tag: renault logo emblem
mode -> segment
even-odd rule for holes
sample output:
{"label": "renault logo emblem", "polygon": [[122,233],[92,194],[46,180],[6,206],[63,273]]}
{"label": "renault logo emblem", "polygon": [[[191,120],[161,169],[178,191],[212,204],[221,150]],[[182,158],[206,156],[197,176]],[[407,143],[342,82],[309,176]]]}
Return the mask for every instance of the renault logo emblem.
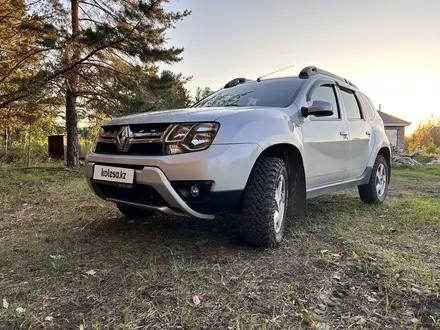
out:
{"label": "renault logo emblem", "polygon": [[127,152],[130,146],[130,138],[132,134],[132,133],[129,126],[123,126],[118,132],[116,136],[116,147],[118,151],[123,152]]}

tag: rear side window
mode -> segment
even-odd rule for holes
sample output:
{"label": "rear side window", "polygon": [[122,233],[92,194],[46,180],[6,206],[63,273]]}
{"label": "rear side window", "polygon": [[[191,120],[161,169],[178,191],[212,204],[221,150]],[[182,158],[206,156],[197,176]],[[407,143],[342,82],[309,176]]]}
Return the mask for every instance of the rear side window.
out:
{"label": "rear side window", "polygon": [[364,95],[360,93],[356,94],[358,95],[362,107],[366,116],[369,120],[373,120],[375,116],[376,111],[373,106],[370,100]]}
{"label": "rear side window", "polygon": [[336,98],[334,87],[330,85],[324,85],[319,87],[314,90],[311,96],[311,104],[315,101],[325,101],[331,103],[333,106],[333,110],[334,112],[332,116],[322,117],[317,117],[311,116],[310,118],[313,120],[321,120],[336,119],[340,119],[339,109],[338,104]]}
{"label": "rear side window", "polygon": [[345,107],[347,115],[348,120],[358,119],[362,119],[362,115],[357,101],[356,97],[352,91],[344,89],[341,89],[341,94]]}

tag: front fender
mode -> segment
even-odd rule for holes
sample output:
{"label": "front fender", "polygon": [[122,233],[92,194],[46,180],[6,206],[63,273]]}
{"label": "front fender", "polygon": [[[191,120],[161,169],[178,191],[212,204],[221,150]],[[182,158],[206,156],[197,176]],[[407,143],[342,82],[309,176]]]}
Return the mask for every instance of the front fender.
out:
{"label": "front fender", "polygon": [[225,144],[248,143],[254,143],[260,145],[263,151],[273,145],[280,144],[291,144],[298,148],[303,155],[303,148],[301,128],[297,123],[297,116],[294,115],[290,116],[282,111],[274,109],[272,110],[256,110],[249,119],[249,112],[226,117],[219,120],[220,124],[220,129],[215,139],[213,144]]}

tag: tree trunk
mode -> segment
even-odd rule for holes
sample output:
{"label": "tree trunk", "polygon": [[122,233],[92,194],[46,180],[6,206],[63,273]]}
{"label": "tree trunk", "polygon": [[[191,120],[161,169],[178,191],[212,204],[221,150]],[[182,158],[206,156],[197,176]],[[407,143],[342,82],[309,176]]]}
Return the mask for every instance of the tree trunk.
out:
{"label": "tree trunk", "polygon": [[77,123],[76,100],[76,91],[72,87],[67,90],[66,95],[66,120],[67,142],[67,167],[72,168],[78,167],[78,132]]}
{"label": "tree trunk", "polygon": [[7,127],[5,130],[5,154],[9,153],[8,152],[9,142],[9,131]]}
{"label": "tree trunk", "polygon": [[25,130],[24,137],[23,139],[23,134],[20,135],[20,139],[22,142],[23,150],[23,154],[25,153],[27,149],[28,135],[28,133],[30,132],[26,131]]}
{"label": "tree trunk", "polygon": [[[77,99],[77,95],[78,75],[75,68],[70,72],[68,72],[66,79],[67,83],[66,100],[66,121],[67,143],[67,167],[71,168],[75,168],[79,165],[78,142],[77,111],[76,107]],[[76,40],[79,29],[79,25],[78,0],[71,0],[72,28],[72,33],[73,43]],[[73,44],[73,53],[71,59],[67,51],[68,61],[74,62],[78,60],[79,56],[79,50],[77,46]]]}
{"label": "tree trunk", "polygon": [[27,145],[27,155],[26,164],[26,168],[30,168],[30,164],[31,148],[31,124],[29,124],[28,140]]}

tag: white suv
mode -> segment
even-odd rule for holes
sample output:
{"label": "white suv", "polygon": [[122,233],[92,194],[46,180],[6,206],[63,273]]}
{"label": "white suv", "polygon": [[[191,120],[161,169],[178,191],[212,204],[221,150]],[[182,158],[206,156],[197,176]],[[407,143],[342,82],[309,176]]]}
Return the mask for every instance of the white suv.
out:
{"label": "white suv", "polygon": [[361,200],[367,203],[382,203],[386,198],[390,175],[390,147],[382,121],[369,98],[348,80],[315,67],[306,67],[295,77],[250,80],[242,78],[232,80],[221,89],[187,109],[143,113],[114,119],[101,127],[94,146],[86,158],[86,172],[89,186],[101,198],[116,203],[122,213],[130,217],[144,216],[157,211],[174,215],[186,215],[211,220],[218,214],[232,213],[241,214],[243,234],[250,245],[277,247],[282,241],[287,217],[307,214],[307,199],[352,187],[358,187]]}

